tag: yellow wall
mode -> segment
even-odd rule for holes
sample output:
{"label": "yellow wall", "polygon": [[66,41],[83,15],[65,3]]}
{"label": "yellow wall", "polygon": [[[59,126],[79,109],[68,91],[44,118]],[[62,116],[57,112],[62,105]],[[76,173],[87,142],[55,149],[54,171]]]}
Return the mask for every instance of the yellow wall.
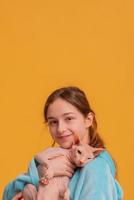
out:
{"label": "yellow wall", "polygon": [[134,50],[134,28],[133,24],[134,16],[133,8],[134,5],[132,0],[123,1],[119,0],[108,1],[106,0],[95,1],[83,0],[70,0],[66,1],[60,0],[38,0],[40,1],[33,0],[13,1],[2,0],[0,3],[0,107],[0,173],[0,185],[1,193],[5,185],[19,174],[26,171],[28,163],[34,154],[41,150],[52,142],[47,131],[47,127],[43,124],[43,106],[48,94],[58,87],[69,85],[76,85],[85,90],[97,115],[100,133],[103,137],[108,148],[117,162],[118,168],[118,178],[125,192],[125,196],[124,200],[133,200],[134,157],[132,152],[134,136],[133,118],[134,112],[134,81],[133,76],[134,68],[134,60],[133,56]]}

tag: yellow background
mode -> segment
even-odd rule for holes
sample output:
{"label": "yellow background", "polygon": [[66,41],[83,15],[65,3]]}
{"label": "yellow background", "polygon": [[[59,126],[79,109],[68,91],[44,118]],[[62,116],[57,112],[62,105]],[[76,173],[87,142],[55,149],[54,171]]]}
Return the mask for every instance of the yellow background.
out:
{"label": "yellow background", "polygon": [[134,5],[132,0],[115,0],[111,1],[103,0],[74,0],[70,0],[66,1],[62,0],[41,0],[37,1],[33,0],[14,1],[2,0],[0,2],[0,135],[0,186],[1,194],[4,187],[7,183],[21,173],[26,172],[28,164],[33,155],[45,147],[50,145],[52,142],[46,127],[43,122],[43,107],[46,99],[50,92],[62,86],[75,85],[83,89],[86,93],[97,116],[99,126],[99,130],[105,142],[107,147],[117,162],[118,170],[118,178],[120,183],[124,190],[125,195],[124,200],[133,200],[134,161],[133,151],[134,143],[134,129],[133,125],[134,105],[134,80],[133,76],[134,68],[134,59],[133,55],[134,51]]}

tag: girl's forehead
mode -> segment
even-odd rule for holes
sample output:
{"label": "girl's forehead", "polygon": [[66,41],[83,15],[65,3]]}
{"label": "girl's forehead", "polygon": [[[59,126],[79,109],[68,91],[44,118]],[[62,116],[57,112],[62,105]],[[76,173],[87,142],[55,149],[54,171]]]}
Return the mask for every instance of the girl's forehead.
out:
{"label": "girl's forehead", "polygon": [[64,110],[62,111],[67,110],[69,111],[70,110],[74,110],[74,111],[78,109],[73,105],[65,100],[63,100],[59,98],[60,99],[55,100],[54,102],[49,105],[48,109],[49,113],[51,110],[56,110],[54,111],[59,110]]}
{"label": "girl's forehead", "polygon": [[58,98],[60,99],[57,99],[52,103],[49,105],[47,113],[47,117],[54,116],[54,115],[58,116],[62,115],[77,114],[81,114],[79,110],[78,112],[78,109],[70,103],[65,100]]}

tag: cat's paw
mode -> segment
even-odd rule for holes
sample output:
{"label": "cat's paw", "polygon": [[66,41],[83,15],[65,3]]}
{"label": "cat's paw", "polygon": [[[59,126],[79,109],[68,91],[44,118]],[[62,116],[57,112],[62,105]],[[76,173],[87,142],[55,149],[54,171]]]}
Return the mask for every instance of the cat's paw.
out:
{"label": "cat's paw", "polygon": [[46,179],[50,179],[54,177],[54,173],[50,166],[47,168],[46,169],[44,172],[44,176]]}
{"label": "cat's paw", "polygon": [[64,200],[70,200],[70,191],[71,190],[67,189],[64,194],[63,199]]}

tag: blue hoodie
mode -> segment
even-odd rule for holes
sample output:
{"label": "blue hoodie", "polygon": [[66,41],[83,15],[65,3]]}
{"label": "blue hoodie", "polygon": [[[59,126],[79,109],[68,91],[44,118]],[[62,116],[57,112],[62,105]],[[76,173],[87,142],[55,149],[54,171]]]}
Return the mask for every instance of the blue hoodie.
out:
{"label": "blue hoodie", "polygon": [[[123,197],[123,192],[119,184],[115,178],[115,166],[113,161],[111,157],[107,151],[103,151],[100,155],[90,162],[88,163],[82,168],[77,169],[77,170],[73,176],[70,181],[69,186],[71,193],[71,199],[74,200],[121,200]],[[19,175],[16,179],[7,185],[4,191],[3,198],[3,200],[11,200],[18,192],[22,191],[27,183],[29,183],[34,184],[37,188],[38,186],[39,178],[36,165],[34,158],[29,164],[28,173],[26,174]]]}

